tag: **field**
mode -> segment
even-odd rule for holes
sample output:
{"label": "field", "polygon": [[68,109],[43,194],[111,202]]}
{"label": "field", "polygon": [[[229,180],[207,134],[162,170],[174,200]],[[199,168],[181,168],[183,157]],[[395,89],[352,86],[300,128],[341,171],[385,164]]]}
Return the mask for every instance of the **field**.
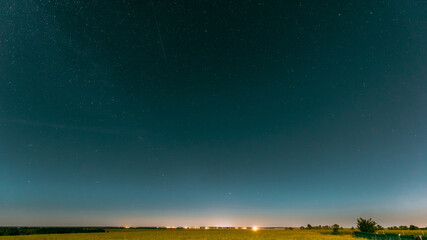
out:
{"label": "field", "polygon": [[[361,239],[352,237],[352,231],[348,229],[343,231],[343,235],[339,235],[335,236],[330,234],[331,230],[260,230],[256,231],[248,230],[207,230],[201,229],[199,230],[175,229],[108,229],[108,232],[102,233],[83,233],[61,234],[28,235],[10,236],[0,236],[0,240],[164,240],[168,239],[187,240],[218,240],[222,239],[229,240],[350,240]],[[423,235],[424,231],[420,230],[415,231],[403,230],[404,234],[409,235]],[[402,234],[402,230],[385,230],[385,232]]]}
{"label": "field", "polygon": [[105,233],[63,234],[30,235],[10,236],[4,236],[0,237],[0,240],[164,240],[168,239],[187,240],[218,240],[222,239],[229,240],[351,240],[356,239],[349,235],[342,235],[336,236],[315,231],[303,230],[260,230],[256,231],[248,230],[175,230],[168,229],[162,230],[151,230],[127,229],[125,230],[109,230]]}

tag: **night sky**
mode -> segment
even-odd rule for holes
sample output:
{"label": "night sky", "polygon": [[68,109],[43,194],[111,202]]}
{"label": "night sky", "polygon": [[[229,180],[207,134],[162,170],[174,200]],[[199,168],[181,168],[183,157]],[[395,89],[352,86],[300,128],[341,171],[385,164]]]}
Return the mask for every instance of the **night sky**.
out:
{"label": "night sky", "polygon": [[427,224],[427,2],[410,0],[380,1],[223,1],[39,0],[1,0],[0,5],[0,225],[111,225],[150,226],[154,225],[279,226],[323,225],[336,223],[346,226],[355,226],[357,217],[373,217],[380,225]]}

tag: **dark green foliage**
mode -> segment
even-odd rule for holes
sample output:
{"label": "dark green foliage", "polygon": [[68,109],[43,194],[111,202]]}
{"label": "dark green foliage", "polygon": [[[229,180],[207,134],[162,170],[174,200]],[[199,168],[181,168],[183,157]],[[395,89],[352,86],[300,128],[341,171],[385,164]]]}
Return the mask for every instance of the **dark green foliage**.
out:
{"label": "dark green foliage", "polygon": [[[337,224],[331,226],[327,225],[323,225],[313,226],[311,224],[307,224],[307,226],[306,227],[302,226],[299,228],[302,230],[334,230],[334,228],[337,228],[339,230],[344,230],[344,228],[343,227],[339,227],[339,225]],[[354,230],[354,229],[355,228],[351,229]]]}
{"label": "dark green foliage", "polygon": [[337,224],[335,224],[331,227],[333,227],[333,231],[332,234],[335,235],[339,235],[340,234],[339,231],[339,225]]}
{"label": "dark green foliage", "polygon": [[372,218],[366,219],[361,218],[357,219],[357,225],[358,229],[362,232],[370,233],[374,233],[376,229],[376,222],[371,219]]}
{"label": "dark green foliage", "polygon": [[332,232],[332,235],[339,235],[340,233],[338,228],[334,228]]}
{"label": "dark green foliage", "polygon": [[414,236],[410,236],[394,234],[390,233],[384,234],[380,234],[361,232],[354,232],[354,235],[357,237],[365,238],[375,240],[416,240]]}
{"label": "dark green foliage", "polygon": [[380,226],[382,225],[377,225],[376,228],[376,230],[384,230],[384,227]]}
{"label": "dark green foliage", "polygon": [[5,235],[5,236],[8,235],[10,236],[15,235],[19,235],[19,232],[17,228],[5,228],[3,232],[3,234],[0,233],[0,235]]}
{"label": "dark green foliage", "polygon": [[396,226],[389,227],[386,229],[393,230],[418,230],[422,229],[427,230],[427,228],[420,228],[414,225],[412,225],[408,226],[410,227],[406,226],[403,225],[398,227]]}
{"label": "dark green foliage", "polygon": [[0,227],[0,236],[15,235],[20,235],[41,234],[48,234],[69,233],[87,233],[100,232],[104,232],[106,231],[102,228],[84,227]]}
{"label": "dark green foliage", "polygon": [[414,225],[410,225],[409,228],[409,230],[417,230],[420,228]]}

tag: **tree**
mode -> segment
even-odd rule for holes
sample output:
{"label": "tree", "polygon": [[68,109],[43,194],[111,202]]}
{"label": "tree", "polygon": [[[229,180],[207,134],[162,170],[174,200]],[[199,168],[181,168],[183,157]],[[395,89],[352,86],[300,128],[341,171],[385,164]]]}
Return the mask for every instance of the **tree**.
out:
{"label": "tree", "polygon": [[375,231],[376,222],[371,219],[372,218],[366,219],[360,218],[358,219],[357,220],[357,226],[358,228],[361,232],[374,233]]}
{"label": "tree", "polygon": [[335,235],[339,235],[340,234],[339,231],[339,225],[338,224],[334,224],[333,226],[333,230],[332,234]]}
{"label": "tree", "polygon": [[406,227],[408,226],[403,225],[399,226],[399,229],[402,230],[407,230],[410,228]]}
{"label": "tree", "polygon": [[15,235],[19,235],[19,232],[17,228],[8,228],[4,231],[3,235],[8,236],[8,235],[10,236]]}
{"label": "tree", "polygon": [[409,228],[409,230],[417,230],[420,228],[414,225],[410,225]]}
{"label": "tree", "polygon": [[308,230],[312,229],[312,225],[310,224],[308,224],[306,228],[306,229],[310,229]]}
{"label": "tree", "polygon": [[384,230],[384,227],[380,226],[382,225],[377,225],[376,228],[376,230]]}

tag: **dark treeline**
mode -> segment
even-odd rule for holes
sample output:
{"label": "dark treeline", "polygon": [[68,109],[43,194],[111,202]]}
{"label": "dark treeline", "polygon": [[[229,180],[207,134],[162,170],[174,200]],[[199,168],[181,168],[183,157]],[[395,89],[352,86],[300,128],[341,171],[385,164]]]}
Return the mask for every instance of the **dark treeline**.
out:
{"label": "dark treeline", "polygon": [[389,227],[386,229],[395,230],[427,230],[427,227],[423,228],[417,227],[419,226],[411,225],[408,227],[408,226],[403,225],[401,226],[395,226]]}
{"label": "dark treeline", "polygon": [[323,225],[313,226],[310,224],[309,223],[306,227],[302,226],[299,228],[302,230],[329,230],[338,229],[343,230],[343,227],[341,227],[337,224],[331,225],[332,226],[327,225]]}
{"label": "dark treeline", "polygon": [[13,235],[19,235],[42,234],[52,234],[73,233],[89,233],[100,232],[104,232],[106,231],[102,228],[94,227],[0,227],[0,236]]}

